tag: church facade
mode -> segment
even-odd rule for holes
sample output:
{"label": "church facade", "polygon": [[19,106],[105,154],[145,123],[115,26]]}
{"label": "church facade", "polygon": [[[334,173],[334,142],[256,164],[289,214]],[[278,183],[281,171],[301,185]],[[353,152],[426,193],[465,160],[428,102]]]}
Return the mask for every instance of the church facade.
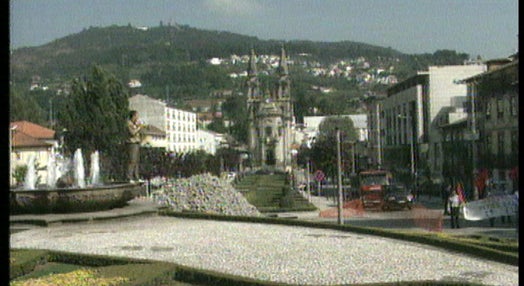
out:
{"label": "church facade", "polygon": [[294,116],[291,98],[289,73],[285,49],[282,46],[279,64],[276,73],[277,80],[275,87],[262,89],[256,65],[257,61],[254,50],[251,50],[247,73],[248,73],[247,86],[248,134],[248,145],[252,158],[252,162],[255,167],[263,167],[270,166],[282,169],[285,169],[291,166],[293,157],[291,150],[292,140],[293,136],[292,129],[294,122]]}

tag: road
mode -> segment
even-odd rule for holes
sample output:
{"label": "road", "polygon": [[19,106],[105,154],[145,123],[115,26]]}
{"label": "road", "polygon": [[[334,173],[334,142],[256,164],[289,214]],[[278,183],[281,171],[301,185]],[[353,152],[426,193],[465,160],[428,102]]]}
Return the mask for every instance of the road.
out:
{"label": "road", "polygon": [[[367,227],[375,227],[395,229],[430,231],[440,231],[446,233],[458,235],[482,235],[499,238],[505,238],[518,239],[518,230],[515,216],[510,217],[511,221],[502,222],[501,218],[497,218],[493,227],[490,224],[488,220],[476,221],[469,221],[460,219],[460,229],[451,229],[449,216],[443,214],[443,206],[440,198],[436,197],[429,197],[425,195],[420,197],[412,210],[397,210],[389,211],[365,210],[359,214],[351,213],[344,217],[344,224]],[[311,196],[310,200],[319,210],[315,212],[300,212],[280,214],[280,216],[296,217],[299,219],[315,221],[332,222],[336,223],[338,218],[337,204],[332,198],[328,199],[322,196]],[[441,225],[439,230],[436,224],[436,221],[428,220],[428,216],[430,219],[440,217]],[[330,213],[331,216],[320,217],[321,213]]]}

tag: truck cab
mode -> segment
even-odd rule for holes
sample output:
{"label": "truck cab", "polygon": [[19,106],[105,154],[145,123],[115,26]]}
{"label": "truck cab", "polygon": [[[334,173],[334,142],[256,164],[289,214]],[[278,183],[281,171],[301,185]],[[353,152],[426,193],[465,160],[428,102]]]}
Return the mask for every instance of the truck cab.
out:
{"label": "truck cab", "polygon": [[359,188],[360,198],[363,204],[364,208],[381,208],[384,202],[385,187],[390,185],[392,181],[392,175],[390,171],[384,170],[367,170],[359,173]]}

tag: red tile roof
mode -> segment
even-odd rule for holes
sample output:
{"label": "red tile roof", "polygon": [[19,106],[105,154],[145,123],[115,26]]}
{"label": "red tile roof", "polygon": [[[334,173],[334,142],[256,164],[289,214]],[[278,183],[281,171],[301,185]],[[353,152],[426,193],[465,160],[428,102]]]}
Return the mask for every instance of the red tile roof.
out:
{"label": "red tile roof", "polygon": [[53,139],[55,134],[55,131],[51,129],[46,128],[40,125],[27,121],[14,121],[16,122],[11,122],[11,127],[16,126],[16,130],[24,133],[33,137],[41,139]]}
{"label": "red tile roof", "polygon": [[[10,123],[10,127],[13,133],[12,143],[14,147],[28,147],[49,146],[53,144],[46,142],[46,140],[54,140],[55,131],[33,123],[26,121],[17,121]],[[16,125],[16,127],[13,131],[13,129]]]}

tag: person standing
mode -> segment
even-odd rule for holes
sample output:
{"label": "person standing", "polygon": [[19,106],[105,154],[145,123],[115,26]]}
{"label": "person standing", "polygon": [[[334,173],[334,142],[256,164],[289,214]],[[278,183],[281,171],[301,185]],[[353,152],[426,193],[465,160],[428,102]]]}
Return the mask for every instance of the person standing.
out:
{"label": "person standing", "polygon": [[448,199],[448,209],[450,214],[451,224],[451,228],[460,228],[459,223],[459,213],[461,202],[461,200],[457,190],[453,190],[451,194]]}
{"label": "person standing", "polygon": [[139,180],[139,165],[140,153],[141,131],[144,126],[139,120],[138,113],[136,110],[130,110],[129,117],[127,122],[128,134],[129,136],[127,141],[128,147],[128,152],[129,158],[127,172],[127,179],[132,183]]}
{"label": "person standing", "polygon": [[449,184],[443,184],[441,190],[441,196],[444,206],[444,215],[449,215],[448,207],[448,203],[449,197],[451,193],[451,185]]}

